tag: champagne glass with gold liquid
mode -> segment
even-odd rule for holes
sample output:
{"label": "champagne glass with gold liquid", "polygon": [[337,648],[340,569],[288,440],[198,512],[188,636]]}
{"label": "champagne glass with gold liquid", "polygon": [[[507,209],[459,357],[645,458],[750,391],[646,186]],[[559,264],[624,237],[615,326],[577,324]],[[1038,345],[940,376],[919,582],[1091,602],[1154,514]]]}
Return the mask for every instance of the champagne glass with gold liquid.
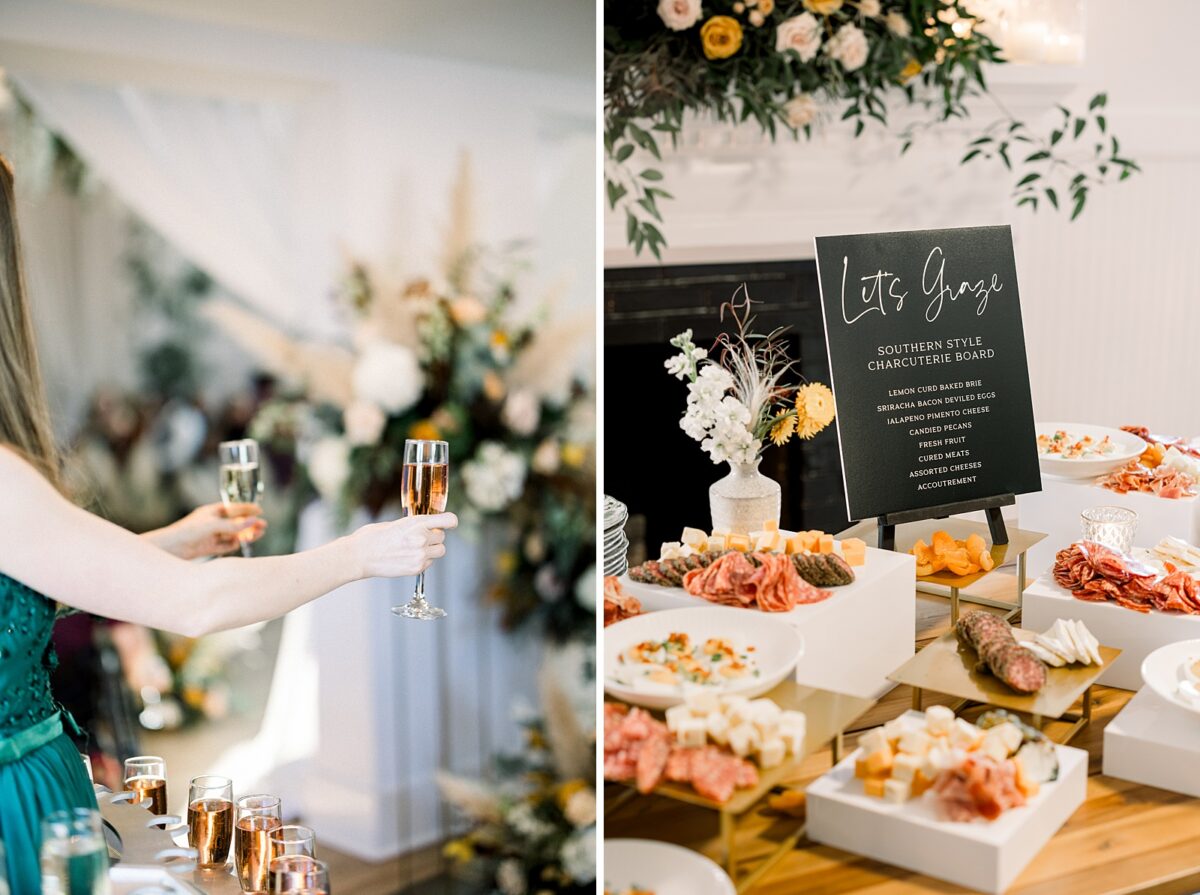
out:
{"label": "champagne glass with gold liquid", "polygon": [[281,802],[279,797],[264,794],[241,797],[236,803],[236,821],[234,847],[236,867],[242,891],[259,893],[268,891],[268,871],[272,855],[270,840],[271,834],[282,827]]}
{"label": "champagne glass with gold liquid", "polygon": [[124,779],[125,789],[136,794],[135,802],[145,800],[150,801],[149,812],[160,817],[167,813],[167,786],[165,761],[159,756],[136,756],[124,760]]}
{"label": "champagne glass with gold liquid", "polygon": [[[445,441],[408,439],[405,444],[402,485],[402,504],[408,516],[443,513],[446,509],[448,493],[448,445]],[[403,617],[424,620],[432,620],[444,617],[446,611],[428,604],[424,591],[424,571],[418,575],[414,594],[407,605],[392,607],[392,612]]]}
{"label": "champagne glass with gold liquid", "polygon": [[[263,489],[259,463],[259,445],[253,438],[222,442],[218,445],[218,457],[220,468],[220,497],[225,507],[239,503],[255,503],[260,499]],[[248,558],[252,556],[251,544],[239,536],[240,547],[243,556]]]}
{"label": "champagne glass with gold liquid", "polygon": [[227,863],[233,838],[234,812],[232,793],[232,782],[229,778],[215,775],[203,775],[194,778],[190,781],[188,814],[189,844],[198,851],[197,866],[206,869],[224,867]]}

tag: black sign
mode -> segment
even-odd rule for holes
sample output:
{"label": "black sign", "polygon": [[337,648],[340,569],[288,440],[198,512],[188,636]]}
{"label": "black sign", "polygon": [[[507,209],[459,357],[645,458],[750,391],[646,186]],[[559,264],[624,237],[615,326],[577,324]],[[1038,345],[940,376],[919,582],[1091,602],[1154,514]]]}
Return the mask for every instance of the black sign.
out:
{"label": "black sign", "polygon": [[1005,226],[822,237],[815,239],[818,269],[849,516],[858,519],[1001,495],[1038,491],[1041,487],[1011,231]]}

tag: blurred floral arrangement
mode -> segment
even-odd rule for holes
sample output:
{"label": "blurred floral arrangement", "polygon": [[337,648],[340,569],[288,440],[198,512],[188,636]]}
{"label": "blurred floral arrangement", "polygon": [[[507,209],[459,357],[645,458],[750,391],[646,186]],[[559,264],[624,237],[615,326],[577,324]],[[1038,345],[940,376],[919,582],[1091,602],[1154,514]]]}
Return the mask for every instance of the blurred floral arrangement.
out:
{"label": "blurred floral arrangement", "polygon": [[786,381],[797,365],[787,357],[783,328],[764,335],[753,333],[752,303],[744,283],[721,309],[722,321],[728,312],[735,326],[718,337],[712,358],[706,349],[695,346],[690,328],[669,341],[680,352],[663,363],[669,373],[688,382],[687,406],[679,426],[709,454],[713,463],[747,464],[756,461],[767,441],[781,447],[795,435],[808,441],[831,424],[836,414],[832,392],[822,383],[801,383]]}
{"label": "blurred floral arrangement", "polygon": [[[673,198],[662,186],[663,173],[645,162],[662,158],[658,139],[668,136],[674,146],[683,130],[685,113],[700,113],[730,124],[752,119],[772,141],[781,133],[809,138],[821,117],[853,121],[856,138],[873,123],[887,127],[890,99],[925,110],[932,120],[911,124],[899,132],[903,154],[921,132],[939,122],[972,117],[966,100],[989,93],[984,68],[1006,61],[987,31],[1000,12],[994,0],[615,0],[606,0],[604,39],[606,185],[609,205],[625,211],[628,241],[638,252],[647,247],[657,258],[665,243],[658,200]],[[971,142],[962,161],[994,158],[1013,174],[1013,200],[1036,210],[1041,200],[1056,209],[1070,205],[1072,219],[1082,211],[1090,189],[1114,178],[1125,179],[1140,168],[1121,154],[1118,140],[1107,133],[1106,94],[1100,93],[1080,115],[1060,106],[1063,117],[1046,135],[1036,133],[997,104],[1000,117]],[[1076,145],[1086,129],[1092,139]]]}
{"label": "blurred floral arrangement", "polygon": [[469,170],[465,160],[452,195],[451,221],[440,277],[389,286],[362,262],[351,261],[338,297],[351,316],[354,335],[351,348],[299,343],[232,305],[214,308],[214,319],[291,386],[291,392],[261,408],[250,433],[274,452],[294,453],[316,492],[339,508],[343,521],[358,509],[373,515],[399,511],[403,447],[406,438],[442,439],[450,443],[451,506],[470,530],[498,520],[506,541],[498,556],[491,596],[502,606],[506,627],[535,626],[557,639],[591,631],[594,623],[594,398],[576,369],[592,327],[590,317],[551,324],[544,309],[523,310],[517,296],[512,253],[488,254],[470,236],[471,194]]}
{"label": "blurred floral arrangement", "polygon": [[456,873],[503,895],[580,895],[596,892],[596,850],[595,735],[584,727],[551,674],[541,673],[542,715],[525,723],[527,742],[525,752],[496,758],[496,784],[439,773],[438,782],[444,798],[467,818],[471,826],[468,832],[444,845],[444,854],[453,861]]}

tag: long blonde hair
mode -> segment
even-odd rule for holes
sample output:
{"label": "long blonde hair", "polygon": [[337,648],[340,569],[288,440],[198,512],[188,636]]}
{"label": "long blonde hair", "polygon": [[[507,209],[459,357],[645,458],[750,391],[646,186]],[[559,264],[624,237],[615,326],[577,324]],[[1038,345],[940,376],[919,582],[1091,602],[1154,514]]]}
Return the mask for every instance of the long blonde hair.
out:
{"label": "long blonde hair", "polygon": [[13,167],[4,156],[0,154],[0,442],[17,451],[59,489],[63,488],[59,454],[51,426],[24,281],[16,214]]}

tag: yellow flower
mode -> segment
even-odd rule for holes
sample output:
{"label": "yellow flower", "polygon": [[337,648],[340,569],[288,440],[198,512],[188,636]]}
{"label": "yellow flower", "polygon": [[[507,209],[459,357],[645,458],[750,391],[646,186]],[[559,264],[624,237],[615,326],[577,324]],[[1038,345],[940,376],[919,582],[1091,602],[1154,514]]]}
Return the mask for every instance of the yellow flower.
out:
{"label": "yellow flower", "polygon": [[492,347],[497,348],[509,348],[509,335],[503,330],[497,329],[492,332],[490,340]]}
{"label": "yellow flower", "polygon": [[439,429],[429,420],[420,420],[411,427],[409,433],[410,438],[418,440],[441,440],[441,434]]}
{"label": "yellow flower", "polygon": [[796,426],[798,435],[806,440],[810,439],[824,429],[833,421],[835,414],[835,407],[832,393],[827,386],[820,383],[810,383],[798,389],[795,403],[797,414]]}
{"label": "yellow flower", "polygon": [[498,402],[504,397],[506,390],[504,383],[500,376],[494,370],[488,370],[485,374],[482,381],[483,392],[490,401]]}
{"label": "yellow flower", "polygon": [[512,551],[503,551],[497,554],[496,561],[496,569],[499,574],[506,576],[513,574],[516,570],[517,566],[517,555]]}
{"label": "yellow flower", "polygon": [[922,69],[921,63],[914,58],[909,60],[899,74],[899,78],[902,83],[906,82],[910,80],[921,73]]}
{"label": "yellow flower", "polygon": [[471,860],[474,856],[474,851],[470,843],[462,839],[448,841],[443,849],[443,855],[448,858],[458,863],[465,863]]}
{"label": "yellow flower", "polygon": [[775,5],[775,0],[758,0],[757,8],[764,16],[769,15],[774,11]]}
{"label": "yellow flower", "polygon": [[563,445],[561,453],[562,462],[569,467],[577,468],[582,467],[586,459],[586,450],[582,445],[574,443],[568,443]]}
{"label": "yellow flower", "polygon": [[561,809],[565,808],[570,799],[575,793],[588,787],[588,782],[580,778],[577,778],[561,784],[556,791],[556,799]]}
{"label": "yellow flower", "polygon": [[803,7],[814,14],[826,16],[836,13],[843,6],[843,0],[803,0]]}
{"label": "yellow flower", "polygon": [[729,58],[738,52],[742,45],[743,39],[742,27],[737,20],[728,16],[718,15],[710,18],[702,27],[700,33],[703,51],[707,59],[714,60]]}
{"label": "yellow flower", "polygon": [[785,444],[791,437],[795,431],[796,425],[796,417],[789,415],[775,423],[771,429],[769,436],[772,442],[777,446]]}

